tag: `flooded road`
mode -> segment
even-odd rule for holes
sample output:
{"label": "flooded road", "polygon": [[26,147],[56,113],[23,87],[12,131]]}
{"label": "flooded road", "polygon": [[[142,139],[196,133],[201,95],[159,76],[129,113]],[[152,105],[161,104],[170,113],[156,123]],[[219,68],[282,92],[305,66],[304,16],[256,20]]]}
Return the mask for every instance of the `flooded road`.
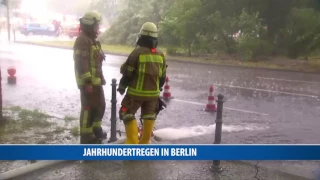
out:
{"label": "flooded road", "polygon": [[[214,142],[215,114],[204,111],[210,86],[214,85],[214,95],[223,94],[226,100],[223,115],[223,130],[222,143],[229,144],[298,144],[319,144],[320,128],[320,74],[287,72],[218,66],[173,62],[169,61],[168,76],[170,80],[171,92],[175,99],[169,102],[167,109],[161,112],[156,123],[155,134],[162,137],[165,142],[174,143],[196,143],[205,144]],[[63,117],[68,116],[79,117],[80,105],[79,92],[76,86],[73,66],[72,51],[68,50],[29,45],[2,43],[0,49],[0,62],[3,80],[3,97],[5,106],[20,106],[27,109],[37,109]],[[104,88],[107,106],[103,124],[104,128],[109,132],[110,120],[111,80],[115,78],[120,81],[119,67],[126,59],[125,57],[107,55],[103,68],[107,84]],[[275,167],[297,167],[290,170],[298,174],[309,174],[319,166],[318,162],[304,161],[298,162],[279,162],[269,165]],[[13,65],[17,70],[17,84],[13,86],[6,84],[6,69]],[[8,169],[24,165],[24,163],[14,162]],[[121,95],[117,94],[118,108],[122,99]],[[121,123],[119,128],[123,130]]]}
{"label": "flooded road", "polygon": [[[286,72],[217,66],[173,62],[169,61],[168,76],[170,80],[171,92],[175,99],[168,103],[168,108],[160,114],[157,124],[157,134],[165,136],[174,132],[175,136],[166,137],[167,139],[174,140],[186,137],[200,136],[214,132],[214,125],[215,115],[204,111],[210,86],[214,85],[215,95],[222,93],[226,99],[224,114],[224,131],[237,133],[236,138],[229,137],[228,142],[235,143],[319,143],[320,127],[319,119],[320,115],[320,74]],[[79,92],[75,83],[72,54],[71,50],[60,49],[37,46],[17,44],[1,45],[0,51],[1,65],[4,78],[7,67],[14,66],[17,70],[17,86],[7,86],[5,77],[3,82],[4,100],[5,105],[18,105],[26,108],[37,109],[52,113],[78,117],[80,108],[79,99]],[[103,68],[107,83],[105,90],[107,106],[103,125],[108,128],[110,121],[111,79],[116,78],[119,82],[120,78],[119,67],[127,59],[124,57],[107,55]],[[118,108],[122,97],[118,93]],[[254,138],[242,138],[253,136]]]}

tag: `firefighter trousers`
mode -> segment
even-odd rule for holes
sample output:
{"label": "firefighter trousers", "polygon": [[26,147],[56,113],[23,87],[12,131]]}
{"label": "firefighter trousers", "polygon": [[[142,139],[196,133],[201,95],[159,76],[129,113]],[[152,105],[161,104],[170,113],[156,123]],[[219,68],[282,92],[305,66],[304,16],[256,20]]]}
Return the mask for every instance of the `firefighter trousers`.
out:
{"label": "firefighter trousers", "polygon": [[101,86],[94,86],[93,88],[93,92],[89,93],[85,92],[84,89],[80,89],[81,99],[81,103],[80,124],[80,132],[81,144],[94,144],[99,143],[101,137],[103,132],[102,127],[102,119],[104,115],[105,111],[105,105],[106,107],[103,87]]}
{"label": "firefighter trousers", "polygon": [[[149,144],[152,134],[152,132],[156,118],[156,111],[158,104],[158,98],[146,99],[131,97],[133,96],[126,95],[122,101],[121,105],[123,106],[120,110],[120,114],[122,114],[126,132],[127,138],[125,142],[125,144]],[[138,136],[138,127],[135,115],[139,108],[141,108],[141,117],[143,120],[143,131],[142,136],[139,141]],[[123,107],[127,110],[126,111],[125,113],[121,110]]]}

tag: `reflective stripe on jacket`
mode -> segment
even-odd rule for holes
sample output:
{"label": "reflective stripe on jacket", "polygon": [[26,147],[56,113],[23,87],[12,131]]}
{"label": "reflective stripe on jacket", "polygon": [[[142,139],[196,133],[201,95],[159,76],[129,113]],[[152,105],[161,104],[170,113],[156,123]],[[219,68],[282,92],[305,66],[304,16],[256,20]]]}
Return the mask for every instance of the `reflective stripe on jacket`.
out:
{"label": "reflective stripe on jacket", "polygon": [[127,94],[140,97],[158,97],[160,94],[159,86],[159,82],[161,77],[166,76],[166,67],[164,55],[160,52],[151,52],[151,50],[143,47],[138,47],[140,48],[135,49],[128,58],[126,62],[121,66],[121,73],[126,76],[130,76],[132,80],[131,81],[128,87]]}
{"label": "reflective stripe on jacket", "polygon": [[89,83],[90,84],[99,86],[101,83],[103,77],[102,68],[102,61],[104,57],[102,53],[101,48],[99,45],[94,44],[93,40],[81,33],[77,38],[74,45],[74,53],[75,69],[75,73],[77,84],[78,86],[82,86]]}

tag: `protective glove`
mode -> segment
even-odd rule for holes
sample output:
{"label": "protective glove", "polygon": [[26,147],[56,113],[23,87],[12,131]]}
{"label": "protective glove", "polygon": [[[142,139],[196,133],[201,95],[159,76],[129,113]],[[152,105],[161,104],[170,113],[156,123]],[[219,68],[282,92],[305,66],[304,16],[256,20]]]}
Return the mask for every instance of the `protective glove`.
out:
{"label": "protective glove", "polygon": [[117,90],[122,96],[125,92],[125,89],[122,89],[118,88]]}
{"label": "protective glove", "polygon": [[156,114],[157,116],[160,112],[161,111],[167,107],[166,103],[163,101],[161,101],[163,100],[159,98],[158,101],[158,105],[156,110]]}
{"label": "protective glove", "polygon": [[167,106],[165,102],[163,100],[159,98],[159,103],[160,111],[166,108]]}
{"label": "protective glove", "polygon": [[122,96],[124,94],[127,87],[128,86],[124,86],[121,82],[121,81],[123,78],[120,80],[120,82],[117,90]]}

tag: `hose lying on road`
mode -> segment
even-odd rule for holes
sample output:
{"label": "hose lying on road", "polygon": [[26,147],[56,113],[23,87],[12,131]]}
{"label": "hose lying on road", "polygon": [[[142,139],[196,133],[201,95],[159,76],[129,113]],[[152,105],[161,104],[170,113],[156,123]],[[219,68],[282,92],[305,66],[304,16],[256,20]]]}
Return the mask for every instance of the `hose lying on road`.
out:
{"label": "hose lying on road", "polygon": [[65,161],[42,161],[29,165],[23,167],[8,171],[4,173],[0,174],[0,180],[6,180],[11,179],[27,174],[34,172],[46,167],[52,166]]}
{"label": "hose lying on road", "polygon": [[[61,160],[59,161],[40,161],[33,164],[29,165],[19,168],[5,172],[0,174],[0,180],[7,180],[12,179],[28,174],[51,166],[56,165],[62,163],[69,162],[71,161]],[[123,144],[125,140],[123,139],[119,140],[115,142],[111,143],[108,144]]]}

